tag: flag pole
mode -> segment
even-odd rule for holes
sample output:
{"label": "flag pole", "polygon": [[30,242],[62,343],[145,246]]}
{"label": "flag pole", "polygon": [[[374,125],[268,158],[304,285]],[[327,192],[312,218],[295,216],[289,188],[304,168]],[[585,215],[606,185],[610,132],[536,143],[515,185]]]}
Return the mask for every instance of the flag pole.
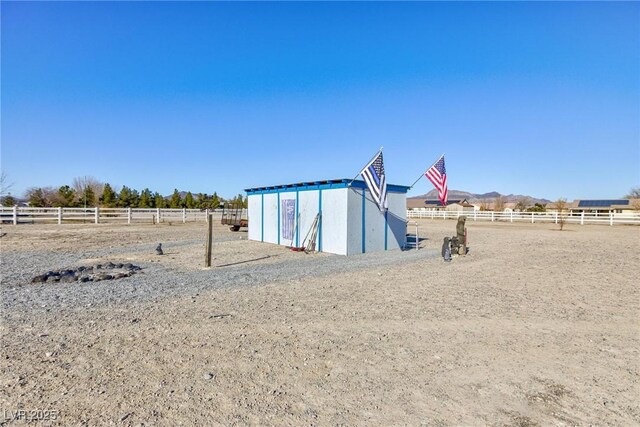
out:
{"label": "flag pole", "polygon": [[365,168],[369,166],[374,159],[382,152],[383,148],[382,146],[377,153],[376,151],[376,153],[361,171],[357,174],[354,177],[349,183],[346,187],[350,187],[352,183],[362,172]]}
{"label": "flag pole", "polygon": [[440,160],[445,154],[444,152],[436,161],[419,176],[409,188],[409,190],[412,189],[415,184],[425,175],[428,170]]}

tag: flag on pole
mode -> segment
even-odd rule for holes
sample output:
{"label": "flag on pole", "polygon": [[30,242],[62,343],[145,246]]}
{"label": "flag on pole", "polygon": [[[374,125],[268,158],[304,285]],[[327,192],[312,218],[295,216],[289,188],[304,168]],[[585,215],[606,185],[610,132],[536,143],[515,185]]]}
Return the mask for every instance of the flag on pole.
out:
{"label": "flag on pole", "polygon": [[438,197],[442,205],[446,206],[448,194],[447,183],[447,178],[445,166],[445,160],[443,154],[438,161],[426,171],[425,175],[433,184],[438,191]]}
{"label": "flag on pole", "polygon": [[388,208],[387,193],[387,188],[384,168],[382,151],[380,151],[377,156],[372,159],[370,163],[360,172],[374,200],[378,206],[380,211],[384,211]]}

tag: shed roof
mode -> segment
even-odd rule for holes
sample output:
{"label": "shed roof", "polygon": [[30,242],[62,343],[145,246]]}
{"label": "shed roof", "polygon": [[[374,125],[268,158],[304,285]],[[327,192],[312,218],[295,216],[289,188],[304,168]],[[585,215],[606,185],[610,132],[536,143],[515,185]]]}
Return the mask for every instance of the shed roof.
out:
{"label": "shed roof", "polygon": [[[255,194],[276,193],[294,191],[316,190],[323,189],[334,189],[351,187],[358,188],[366,188],[365,182],[360,180],[342,179],[335,179],[331,180],[326,180],[302,182],[297,183],[260,187],[249,188],[244,190],[250,195]],[[406,193],[411,187],[399,185],[387,184],[387,192]]]}

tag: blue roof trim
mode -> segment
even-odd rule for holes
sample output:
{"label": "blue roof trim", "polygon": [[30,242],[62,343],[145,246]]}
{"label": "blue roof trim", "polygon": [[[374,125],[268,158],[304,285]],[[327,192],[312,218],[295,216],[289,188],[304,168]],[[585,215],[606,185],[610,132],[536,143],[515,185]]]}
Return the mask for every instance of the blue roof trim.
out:
{"label": "blue roof trim", "polygon": [[[353,182],[349,179],[334,179],[336,180],[315,181],[281,185],[262,187],[251,188],[243,190],[249,195],[277,193],[295,191],[324,190],[331,189],[346,188],[350,186],[357,188],[366,188],[365,181],[355,180]],[[387,192],[403,193],[407,193],[410,187],[399,185],[387,184]]]}

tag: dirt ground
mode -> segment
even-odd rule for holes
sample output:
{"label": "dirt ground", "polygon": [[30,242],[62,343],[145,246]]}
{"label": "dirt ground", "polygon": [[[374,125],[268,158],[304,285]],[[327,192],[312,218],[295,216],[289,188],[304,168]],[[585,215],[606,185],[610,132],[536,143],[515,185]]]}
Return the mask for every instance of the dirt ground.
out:
{"label": "dirt ground", "polygon": [[[474,425],[513,426],[640,425],[640,300],[638,291],[640,227],[568,225],[562,233],[552,224],[516,224],[467,221],[471,253],[445,264],[441,258],[426,258],[401,264],[296,280],[287,279],[261,286],[213,290],[192,295],[113,305],[3,313],[0,397],[3,421],[13,426],[23,423],[14,416],[16,410],[55,410],[56,419],[33,424],[88,425]],[[8,226],[0,244],[2,253],[41,250],[61,251],[105,245],[115,247],[145,240],[174,241],[202,239],[202,224],[170,226]],[[232,238],[225,247],[233,254],[218,254],[217,262],[254,258],[264,253],[296,262],[285,248]],[[455,221],[420,220],[423,248],[439,249],[443,236],[455,234]],[[202,268],[177,255],[160,261],[178,269]]]}

